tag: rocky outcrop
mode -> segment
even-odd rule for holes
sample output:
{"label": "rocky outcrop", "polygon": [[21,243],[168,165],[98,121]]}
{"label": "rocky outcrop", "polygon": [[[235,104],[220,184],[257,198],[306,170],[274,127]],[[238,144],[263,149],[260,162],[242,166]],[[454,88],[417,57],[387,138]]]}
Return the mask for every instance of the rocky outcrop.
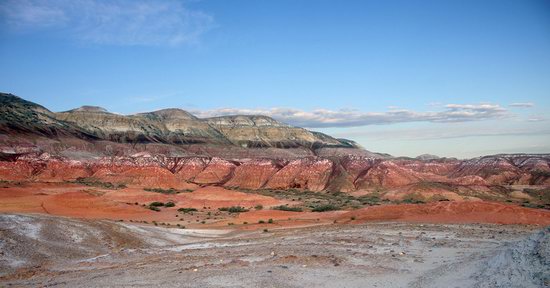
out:
{"label": "rocky outcrop", "polygon": [[142,113],[131,115],[122,115],[108,112],[105,108],[90,106],[84,106],[64,112],[54,113],[42,106],[20,98],[12,94],[0,93],[0,132],[6,133],[55,137],[63,136],[89,140],[104,140],[122,143],[167,143],[176,145],[189,144],[200,144],[233,145],[241,147],[266,147],[289,148],[304,147],[310,149],[324,147],[336,147],[359,148],[350,141],[341,141],[324,134],[285,124],[277,121],[269,117],[257,115],[242,115],[218,117],[201,119],[181,109],[167,109],[146,113]]}
{"label": "rocky outcrop", "polygon": [[333,162],[327,159],[318,159],[306,158],[291,161],[271,177],[265,186],[265,188],[272,189],[283,189],[294,188],[315,191],[319,191],[324,190],[327,185],[332,172]]}
{"label": "rocky outcrop", "polygon": [[[406,187],[410,190],[423,188],[453,190],[451,186],[468,186],[480,190],[484,187],[519,184],[541,185],[550,186],[550,172],[546,170],[550,161],[550,155],[520,155],[525,161],[514,161],[514,157],[498,155],[491,161],[486,156],[482,162],[478,159],[461,161],[456,160],[444,162],[426,162],[418,160],[385,160],[353,156],[331,159],[316,157],[310,157],[288,160],[264,159],[235,159],[229,160],[216,157],[172,157],[161,155],[136,154],[132,157],[107,157],[84,160],[77,160],[54,156],[45,153],[39,154],[35,153],[17,157],[3,157],[9,161],[0,161],[0,180],[13,181],[37,181],[54,182],[73,181],[79,178],[91,177],[101,181],[146,187],[180,188],[201,185],[219,185],[249,189],[299,189],[304,190],[342,192],[385,190]],[[503,157],[509,160],[503,163]]]}
{"label": "rocky outcrop", "polygon": [[417,158],[396,158],[389,155],[369,152],[350,140],[334,138],[324,134],[285,124],[265,116],[251,115],[227,116],[201,119],[181,109],[168,109],[131,115],[121,115],[109,112],[101,107],[85,106],[65,112],[55,113],[39,105],[10,94],[0,94],[0,180],[61,182],[90,177],[101,181],[146,187],[180,188],[212,185],[253,189],[294,189],[339,192],[367,192],[402,188],[408,191],[421,188],[432,192],[437,189],[460,190],[458,186],[471,187],[482,190],[486,187],[504,185],[550,185],[550,155],[494,155],[465,160],[441,158],[431,155],[422,155]]}
{"label": "rocky outcrop", "polygon": [[194,183],[201,184],[223,184],[230,180],[236,167],[235,163],[223,159],[217,158],[213,158],[208,164],[206,168],[197,175],[193,180]]}
{"label": "rocky outcrop", "polygon": [[271,179],[276,172],[284,166],[284,162],[266,159],[260,159],[256,160],[252,160],[245,162],[237,167],[236,168],[233,177],[224,185],[228,187],[237,187],[247,189],[259,189],[264,187],[267,182]]}

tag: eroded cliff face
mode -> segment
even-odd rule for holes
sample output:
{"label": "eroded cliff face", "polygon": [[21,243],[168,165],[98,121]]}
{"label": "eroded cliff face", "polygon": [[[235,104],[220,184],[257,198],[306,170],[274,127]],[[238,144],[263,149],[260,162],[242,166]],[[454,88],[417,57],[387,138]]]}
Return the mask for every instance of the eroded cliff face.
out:
{"label": "eroded cliff face", "polygon": [[350,140],[336,139],[327,135],[288,125],[265,116],[253,115],[228,116],[200,119],[181,109],[168,109],[132,115],[119,115],[98,107],[85,106],[65,112],[55,113],[39,105],[10,94],[0,93],[0,180],[17,181],[74,181],[81,178],[91,178],[102,181],[142,187],[188,189],[200,186],[222,186],[246,189],[291,189],[354,193],[390,190],[396,193],[420,191],[445,191],[451,193],[459,191],[486,191],[502,185],[537,185],[550,186],[550,155],[497,155],[465,160],[439,158],[432,155],[423,155],[416,159],[393,158],[389,155],[369,152]]}
{"label": "eroded cliff face", "polygon": [[0,179],[10,181],[40,181],[53,182],[74,181],[79,178],[92,178],[101,181],[146,187],[155,187],[185,189],[191,187],[214,185],[247,189],[295,189],[315,191],[336,191],[340,192],[371,191],[379,189],[393,189],[405,187],[430,190],[444,188],[451,190],[461,187],[486,187],[498,185],[537,185],[550,186],[550,155],[500,155],[469,160],[387,160],[352,156],[330,159],[318,157],[308,157],[290,160],[272,159],[226,159],[215,157],[170,157],[163,155],[136,155],[132,157],[107,157],[84,160],[74,160],[64,157],[50,155],[46,153],[29,153],[4,161],[0,161]]}

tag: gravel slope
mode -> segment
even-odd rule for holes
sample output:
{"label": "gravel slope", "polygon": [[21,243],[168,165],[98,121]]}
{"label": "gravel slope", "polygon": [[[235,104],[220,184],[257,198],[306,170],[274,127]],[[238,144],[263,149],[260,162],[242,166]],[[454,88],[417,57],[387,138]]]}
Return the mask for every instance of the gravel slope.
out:
{"label": "gravel slope", "polygon": [[477,287],[545,287],[548,283],[550,232],[548,228],[521,226],[417,224],[405,223],[371,223],[364,225],[339,225],[270,231],[242,232],[226,230],[203,230],[171,229],[109,221],[80,220],[40,215],[4,215],[0,216],[0,287],[13,285],[25,287],[43,285],[58,287],[154,286],[159,287]]}

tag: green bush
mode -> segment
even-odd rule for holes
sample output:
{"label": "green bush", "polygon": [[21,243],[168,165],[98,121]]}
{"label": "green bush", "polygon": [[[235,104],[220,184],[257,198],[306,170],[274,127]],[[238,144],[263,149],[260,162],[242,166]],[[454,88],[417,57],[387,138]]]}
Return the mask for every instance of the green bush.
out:
{"label": "green bush", "polygon": [[193,208],[180,208],[176,211],[181,212],[185,214],[192,212],[194,212],[198,211],[197,209]]}
{"label": "green bush", "polygon": [[321,205],[317,206],[312,209],[312,212],[321,212],[332,211],[339,210],[340,207],[330,204],[324,204],[326,205]]}
{"label": "green bush", "polygon": [[157,212],[161,211],[158,207],[154,206],[149,206],[149,209]]}
{"label": "green bush", "polygon": [[378,205],[380,202],[381,201],[379,196],[377,195],[364,195],[359,197],[356,199],[362,203],[360,204],[367,205]]}
{"label": "green bush", "polygon": [[270,218],[268,221],[269,224],[273,224],[273,219]]}
{"label": "green bush", "polygon": [[266,222],[263,220],[259,220],[258,222],[259,224],[263,224]]}
{"label": "green bush", "polygon": [[230,213],[235,213],[248,212],[249,210],[243,207],[239,206],[232,206],[230,207],[222,207],[217,210],[222,211],[226,211]]}
{"label": "green bush", "polygon": [[263,205],[259,204],[255,206],[255,209],[258,210],[262,210],[263,209]]}
{"label": "green bush", "polygon": [[165,202],[164,207],[175,207],[175,203],[171,201],[170,201],[166,203]]}
{"label": "green bush", "polygon": [[179,189],[170,188],[168,189],[157,188],[144,188],[143,190],[150,192],[152,192],[164,194],[175,194],[192,192],[194,191],[190,189],[177,190]]}
{"label": "green bush", "polygon": [[291,207],[287,205],[279,205],[281,206],[276,206],[271,209],[285,211],[299,212],[302,212],[303,210],[302,208],[298,207]]}
{"label": "green bush", "polygon": [[151,207],[161,207],[165,205],[163,202],[159,202],[155,201],[156,202],[152,202],[148,205]]}
{"label": "green bush", "polygon": [[82,184],[80,185],[90,186],[109,189],[121,189],[126,188],[128,187],[124,184],[120,183],[116,183],[114,184],[110,182],[103,182],[91,177],[79,177],[74,181],[68,181],[71,183]]}

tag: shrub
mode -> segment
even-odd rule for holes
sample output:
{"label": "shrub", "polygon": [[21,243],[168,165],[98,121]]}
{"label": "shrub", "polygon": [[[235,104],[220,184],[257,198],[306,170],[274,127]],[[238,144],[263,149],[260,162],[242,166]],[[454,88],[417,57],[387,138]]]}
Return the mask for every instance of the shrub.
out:
{"label": "shrub", "polygon": [[163,202],[159,202],[155,201],[156,202],[152,202],[148,205],[151,207],[159,207],[164,206],[164,203]]}
{"label": "shrub", "polygon": [[269,224],[273,224],[273,219],[270,218],[268,221]]}
{"label": "shrub", "polygon": [[263,205],[259,204],[255,206],[255,209],[258,210],[262,210],[263,209]]}
{"label": "shrub", "polygon": [[422,195],[414,193],[410,194],[409,194],[403,197],[402,201],[403,203],[414,204],[420,204],[425,203],[425,199]]}
{"label": "shrub", "polygon": [[176,194],[189,192],[193,192],[193,190],[189,189],[178,190],[173,188],[166,189],[158,188],[144,188],[143,190],[150,192],[154,192],[164,194]]}
{"label": "shrub", "polygon": [[154,206],[149,206],[149,209],[157,212],[161,211],[158,207]]}
{"label": "shrub", "polygon": [[359,197],[356,199],[362,203],[360,204],[367,205],[378,205],[380,201],[380,197],[377,195],[364,195]]}
{"label": "shrub", "polygon": [[197,209],[193,208],[180,208],[176,211],[181,212],[185,214],[192,212],[194,212],[198,211]]}
{"label": "shrub", "polygon": [[326,205],[321,205],[317,206],[312,209],[312,212],[321,212],[332,211],[339,210],[339,207],[331,204],[324,204]]}
{"label": "shrub", "polygon": [[276,206],[271,209],[285,211],[299,212],[302,212],[303,210],[302,208],[298,207],[291,207],[287,205],[279,205],[281,206]]}
{"label": "shrub", "polygon": [[126,188],[128,187],[124,184],[120,183],[116,183],[114,184],[110,182],[103,182],[91,177],[79,177],[74,181],[70,181],[70,183],[74,183],[89,186],[104,188],[109,189],[119,189]]}
{"label": "shrub", "polygon": [[263,232],[265,233],[269,232],[268,229],[264,229]]}
{"label": "shrub", "polygon": [[164,207],[175,207],[175,203],[171,201],[170,201],[166,203],[165,202]]}
{"label": "shrub", "polygon": [[243,207],[239,206],[232,206],[230,207],[222,207],[217,210],[222,211],[226,211],[230,213],[235,213],[248,212],[249,210]]}
{"label": "shrub", "polygon": [[263,224],[266,222],[263,220],[259,220],[258,222],[259,224]]}

